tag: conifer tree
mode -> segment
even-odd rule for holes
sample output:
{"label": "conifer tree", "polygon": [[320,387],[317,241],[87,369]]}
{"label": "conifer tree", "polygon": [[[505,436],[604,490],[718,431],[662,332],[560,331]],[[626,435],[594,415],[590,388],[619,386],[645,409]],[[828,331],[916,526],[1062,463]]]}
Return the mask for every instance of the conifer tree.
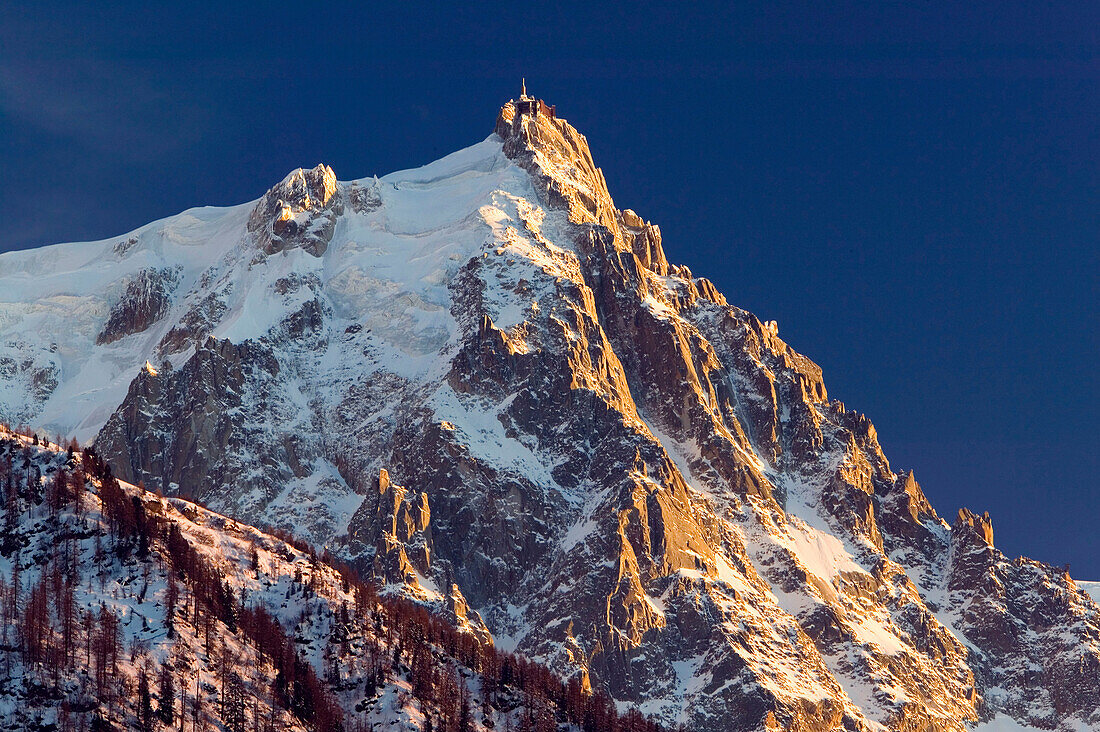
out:
{"label": "conifer tree", "polygon": [[139,674],[138,689],[138,721],[141,732],[153,732],[155,728],[155,720],[147,675],[144,670]]}
{"label": "conifer tree", "polygon": [[158,688],[158,718],[167,726],[171,726],[174,720],[175,690],[174,676],[170,666],[167,662],[161,667]]}

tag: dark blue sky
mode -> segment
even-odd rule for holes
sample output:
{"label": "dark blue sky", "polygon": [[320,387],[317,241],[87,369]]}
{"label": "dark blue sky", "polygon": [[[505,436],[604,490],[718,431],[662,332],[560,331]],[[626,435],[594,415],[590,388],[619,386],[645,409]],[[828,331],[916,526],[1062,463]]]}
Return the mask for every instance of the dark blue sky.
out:
{"label": "dark blue sky", "polygon": [[669,258],[713,279],[733,302],[780,323],[780,335],[823,366],[831,395],[872,417],[894,468],[912,467],[940,512],[950,520],[960,505],[991,512],[1000,548],[1072,567],[1078,577],[1100,579],[1100,558],[1094,537],[1100,513],[1098,440],[1100,329],[1100,3],[936,3],[781,4],[635,4],[621,11],[587,3],[350,4],[209,6],[0,2],[0,250],[111,236],[194,205],[239,203],[257,197],[293,167],[325,161],[343,180],[418,165],[486,137],[500,103],[516,93],[520,75],[586,135],[618,203],[661,225]]}

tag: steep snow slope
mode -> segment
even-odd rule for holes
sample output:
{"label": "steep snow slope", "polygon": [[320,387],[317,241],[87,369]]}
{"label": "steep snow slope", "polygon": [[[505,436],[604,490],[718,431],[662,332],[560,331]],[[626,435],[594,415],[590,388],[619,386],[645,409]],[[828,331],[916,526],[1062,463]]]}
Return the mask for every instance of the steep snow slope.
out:
{"label": "steep snow slope", "polygon": [[227,209],[199,208],[142,227],[127,236],[95,243],[63,245],[0,255],[0,271],[5,285],[0,289],[0,333],[5,353],[0,358],[0,396],[3,418],[14,423],[30,423],[53,432],[91,439],[124,396],[137,368],[148,358],[156,360],[154,335],[145,333],[105,347],[96,347],[97,336],[103,331],[113,307],[123,300],[129,283],[138,281],[142,272],[161,273],[156,279],[170,282],[171,294],[196,289],[201,274],[236,246],[251,205],[243,205]]}
{"label": "steep snow slope", "polygon": [[1078,587],[1095,600],[1100,600],[1100,582],[1094,581],[1082,581],[1078,580],[1076,583]]}
{"label": "steep snow slope", "polygon": [[[509,103],[489,139],[417,170],[341,184],[325,166],[294,172],[253,205],[181,214],[116,241],[0,256],[0,415],[68,434],[91,435],[122,476],[171,493],[196,496],[239,518],[290,528],[344,556],[380,580],[443,606],[466,607],[471,628],[487,628],[501,645],[541,659],[669,721],[703,729],[954,729],[999,715],[1042,726],[1100,724],[1100,610],[1064,573],[1036,562],[1008,561],[994,548],[988,519],[964,511],[950,527],[930,507],[912,473],[893,472],[867,418],[828,398],[819,367],[780,340],[777,327],[729,304],[710,282],[666,261],[659,229],[631,211],[616,209],[584,137],[561,119],[521,114]],[[56,256],[71,252],[94,276],[56,274]],[[5,289],[9,271],[22,289]]]}

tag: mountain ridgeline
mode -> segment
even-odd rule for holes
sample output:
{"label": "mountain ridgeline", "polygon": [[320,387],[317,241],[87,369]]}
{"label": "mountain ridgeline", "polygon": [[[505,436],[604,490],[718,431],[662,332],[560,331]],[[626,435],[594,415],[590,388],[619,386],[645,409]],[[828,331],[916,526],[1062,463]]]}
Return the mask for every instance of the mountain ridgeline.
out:
{"label": "mountain ridgeline", "polygon": [[659,228],[631,210],[617,209],[583,135],[538,101],[523,97],[503,106],[488,139],[418,169],[344,183],[325,165],[295,171],[258,201],[227,209],[193,209],[114,240],[0,255],[0,367],[0,417],[89,441],[121,478],[171,496],[191,497],[236,520],[286,529],[347,563],[389,595],[423,604],[486,644],[527,657],[668,725],[701,730],[955,730],[1006,723],[1039,729],[1100,729],[1100,609],[1063,570],[998,552],[988,517],[963,510],[950,525],[930,505],[911,471],[894,472],[867,417],[828,397],[820,368],[780,339],[777,326],[729,304],[710,281],[666,260]]}

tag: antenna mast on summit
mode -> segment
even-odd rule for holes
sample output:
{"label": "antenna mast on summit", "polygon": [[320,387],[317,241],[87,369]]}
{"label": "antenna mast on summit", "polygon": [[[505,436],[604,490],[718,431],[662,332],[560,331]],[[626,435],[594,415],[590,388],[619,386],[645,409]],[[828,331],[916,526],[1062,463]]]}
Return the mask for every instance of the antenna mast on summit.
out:
{"label": "antenna mast on summit", "polygon": [[518,116],[528,115],[532,117],[536,117],[543,114],[552,119],[556,119],[556,110],[555,106],[545,104],[543,100],[528,96],[526,88],[526,84],[525,77],[521,77],[521,94],[519,99],[510,100],[515,103],[516,112]]}

